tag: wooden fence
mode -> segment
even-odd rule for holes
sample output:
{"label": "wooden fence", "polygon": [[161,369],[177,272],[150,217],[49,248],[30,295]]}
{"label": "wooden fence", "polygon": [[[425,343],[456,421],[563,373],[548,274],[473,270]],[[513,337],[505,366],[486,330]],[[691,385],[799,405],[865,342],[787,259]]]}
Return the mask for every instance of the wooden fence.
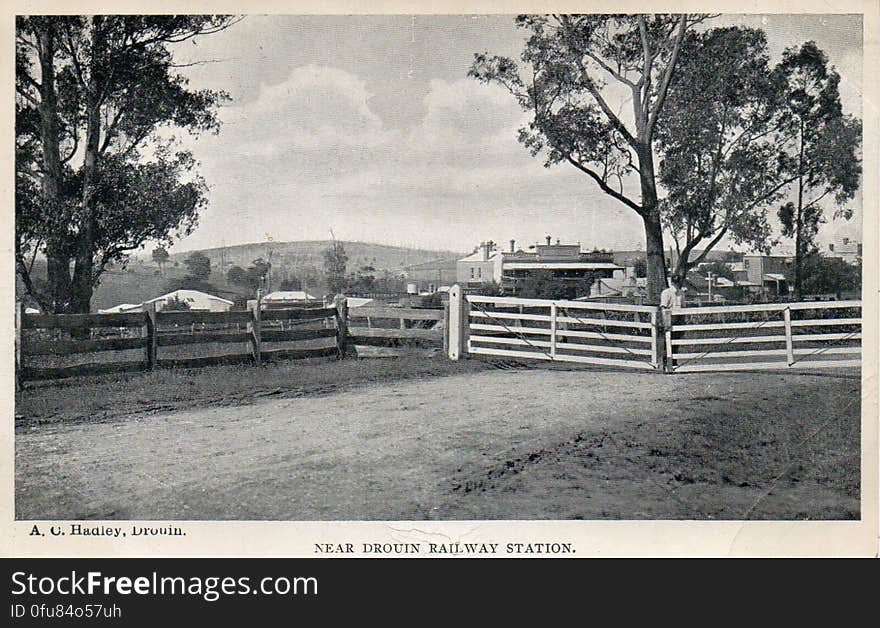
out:
{"label": "wooden fence", "polygon": [[672,328],[666,331],[666,352],[667,370],[674,372],[840,367],[859,366],[861,362],[861,301],[836,301],[832,302],[806,302],[737,306],[700,307],[672,310]]}
{"label": "wooden fence", "polygon": [[[221,312],[189,311],[156,311],[154,306],[143,312],[116,314],[51,315],[24,313],[20,305],[16,312],[16,365],[17,381],[60,378],[80,375],[126,371],[150,370],[157,367],[191,367],[228,363],[328,356],[344,357],[351,346],[372,345],[427,344],[440,347],[443,342],[443,310],[367,307],[348,309],[344,298],[338,297],[332,306],[276,309],[262,309],[256,301],[250,302],[248,310]],[[182,353],[171,348],[180,347],[185,354],[187,344],[197,351],[206,344],[233,348],[231,353],[198,357],[162,354]],[[84,355],[93,360],[87,363],[63,364]],[[324,346],[299,346],[278,348],[281,343],[319,344]],[[234,345],[247,345],[247,352],[236,351]],[[127,359],[118,359],[119,351],[128,352]],[[141,352],[141,359],[131,359],[132,352]],[[35,357],[42,365],[31,364]]]}

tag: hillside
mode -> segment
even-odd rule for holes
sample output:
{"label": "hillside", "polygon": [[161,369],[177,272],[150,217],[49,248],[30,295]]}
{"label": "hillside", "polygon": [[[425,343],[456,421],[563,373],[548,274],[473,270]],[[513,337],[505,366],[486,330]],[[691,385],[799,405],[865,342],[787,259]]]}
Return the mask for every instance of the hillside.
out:
{"label": "hillside", "polygon": [[[273,267],[280,268],[287,266],[293,270],[310,266],[320,269],[323,267],[323,253],[333,243],[329,240],[319,241],[273,242],[253,243],[200,250],[211,260],[212,268],[226,268],[235,265],[245,268],[258,258],[268,259],[271,253]],[[362,266],[371,265],[378,271],[400,272],[405,266],[441,259],[456,259],[462,257],[465,253],[409,248],[369,243],[346,241],[338,241],[344,248],[349,260],[349,269],[354,270]],[[188,251],[171,255],[171,262],[181,262],[193,252]]]}

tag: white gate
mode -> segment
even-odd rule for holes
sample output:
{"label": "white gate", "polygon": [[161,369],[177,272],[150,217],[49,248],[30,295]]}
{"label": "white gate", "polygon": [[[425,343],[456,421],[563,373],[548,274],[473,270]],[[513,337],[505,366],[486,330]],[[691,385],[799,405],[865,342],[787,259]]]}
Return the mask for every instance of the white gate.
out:
{"label": "white gate", "polygon": [[672,329],[666,332],[666,354],[667,370],[673,372],[807,368],[858,367],[861,363],[861,301],[838,301],[834,302],[803,302],[737,306],[697,307],[672,310]]}
{"label": "white gate", "polygon": [[459,286],[454,286],[450,291],[450,321],[449,354],[455,360],[464,352],[471,354],[592,364],[654,370],[662,370],[661,353],[658,348],[657,307],[577,301],[529,299],[472,295],[462,296]]}

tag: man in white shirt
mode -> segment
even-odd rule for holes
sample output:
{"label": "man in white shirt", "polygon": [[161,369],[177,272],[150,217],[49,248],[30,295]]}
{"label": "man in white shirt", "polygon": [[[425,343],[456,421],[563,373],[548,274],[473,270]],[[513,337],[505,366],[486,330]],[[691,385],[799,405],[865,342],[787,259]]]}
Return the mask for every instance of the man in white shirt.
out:
{"label": "man in white shirt", "polygon": [[662,291],[660,297],[660,304],[664,329],[671,328],[671,315],[670,310],[674,308],[681,308],[684,304],[684,296],[680,280],[676,277],[672,277],[670,286]]}
{"label": "man in white shirt", "polygon": [[[680,281],[677,277],[673,277],[670,282],[670,286],[662,291],[660,298],[661,318],[663,329],[668,330],[672,328],[672,319],[671,310],[684,307],[684,292]],[[681,332],[672,332],[669,339],[675,339],[681,336]],[[671,364],[666,364],[665,368],[668,370],[676,364],[676,360],[672,360]]]}

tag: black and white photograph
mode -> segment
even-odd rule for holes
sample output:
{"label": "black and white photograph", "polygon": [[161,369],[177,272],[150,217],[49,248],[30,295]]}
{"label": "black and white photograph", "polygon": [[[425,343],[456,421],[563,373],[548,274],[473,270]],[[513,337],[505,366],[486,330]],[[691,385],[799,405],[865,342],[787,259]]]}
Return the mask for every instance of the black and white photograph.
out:
{"label": "black and white photograph", "polygon": [[[813,13],[768,2],[768,12],[631,13],[601,13],[589,5],[559,13],[477,12],[355,14],[237,13],[29,12],[25,5],[14,15],[14,158],[8,147],[9,237],[9,377],[15,412],[10,445],[11,509],[21,543],[50,544],[57,528],[69,541],[155,544],[180,552],[210,522],[215,543],[238,547],[232,522],[401,522],[373,543],[359,531],[354,543],[304,538],[302,554],[573,555],[590,522],[851,522],[876,535],[876,329],[877,103],[865,98],[866,64],[879,47],[865,24],[871,3],[854,1]],[[493,545],[490,533],[466,533],[481,523],[557,523],[535,542],[525,532]],[[434,523],[455,523],[460,534],[431,532]]]}

